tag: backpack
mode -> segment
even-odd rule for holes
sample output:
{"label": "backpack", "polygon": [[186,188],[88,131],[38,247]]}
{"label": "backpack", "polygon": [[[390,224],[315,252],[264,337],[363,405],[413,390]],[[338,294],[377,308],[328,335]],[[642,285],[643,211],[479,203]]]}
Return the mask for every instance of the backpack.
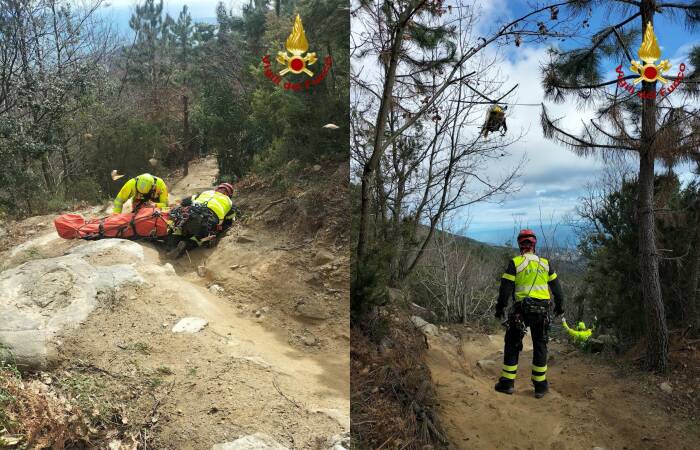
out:
{"label": "backpack", "polygon": [[201,238],[215,233],[218,222],[218,217],[204,205],[200,204],[193,204],[190,206],[184,206],[176,209],[171,212],[171,217],[176,228],[178,228],[183,236]]}

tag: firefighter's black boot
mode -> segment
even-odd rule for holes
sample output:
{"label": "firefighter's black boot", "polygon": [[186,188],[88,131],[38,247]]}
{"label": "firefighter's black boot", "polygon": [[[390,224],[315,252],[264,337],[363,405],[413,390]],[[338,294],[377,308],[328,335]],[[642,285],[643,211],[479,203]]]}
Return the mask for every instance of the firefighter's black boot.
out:
{"label": "firefighter's black boot", "polygon": [[176,259],[183,255],[184,254],[188,244],[187,245],[187,240],[180,240],[175,247],[170,249],[167,253],[166,256],[171,259]]}
{"label": "firefighter's black boot", "polygon": [[545,381],[535,382],[533,382],[535,390],[535,397],[539,399],[543,397],[547,394],[548,390],[548,383],[545,379]]}
{"label": "firefighter's black boot", "polygon": [[510,395],[513,394],[514,388],[514,381],[512,380],[501,377],[495,386],[495,391]]}

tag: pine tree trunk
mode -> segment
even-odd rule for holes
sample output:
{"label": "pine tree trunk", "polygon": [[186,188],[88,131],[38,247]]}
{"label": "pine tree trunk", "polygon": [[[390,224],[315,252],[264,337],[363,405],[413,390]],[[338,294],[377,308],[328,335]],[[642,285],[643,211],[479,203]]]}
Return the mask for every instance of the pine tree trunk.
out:
{"label": "pine tree trunk", "polygon": [[[642,122],[640,154],[638,205],[639,229],[639,257],[641,285],[645,316],[647,346],[646,351],[646,364],[649,369],[663,371],[667,370],[668,347],[668,333],[660,283],[658,254],[655,237],[654,190],[654,162],[655,158],[653,142],[656,132],[656,107],[654,98],[645,98],[642,107]],[[643,0],[641,7],[642,11],[642,32],[649,23],[653,24],[654,0]],[[655,92],[656,83],[643,82],[643,92]]]}
{"label": "pine tree trunk", "polygon": [[694,216],[694,236],[692,242],[688,272],[689,273],[687,294],[688,296],[685,300],[687,305],[686,309],[688,318],[690,323],[696,331],[700,326],[700,296],[698,292],[698,283],[700,276],[700,198],[696,198]]}
{"label": "pine tree trunk", "polygon": [[182,147],[183,153],[183,176],[187,176],[189,171],[190,149],[190,133],[189,124],[188,101],[188,96],[184,94],[182,98],[183,104],[183,143]]}
{"label": "pine tree trunk", "polygon": [[645,314],[647,346],[646,353],[646,363],[648,368],[659,371],[665,371],[667,367],[668,345],[668,334],[663,301],[662,300],[659,273],[658,252],[656,246],[654,228],[653,194],[654,172],[654,158],[649,149],[640,155],[638,212],[639,216],[639,250],[641,283]]}
{"label": "pine tree trunk", "polygon": [[391,270],[391,282],[396,285],[401,278],[401,274],[403,267],[401,263],[403,260],[404,236],[404,230],[402,225],[401,214],[403,207],[403,202],[405,194],[405,188],[406,180],[403,174],[400,174],[397,181],[396,196],[394,203],[394,209],[392,217],[392,224],[389,233],[391,240],[392,250],[390,270]]}

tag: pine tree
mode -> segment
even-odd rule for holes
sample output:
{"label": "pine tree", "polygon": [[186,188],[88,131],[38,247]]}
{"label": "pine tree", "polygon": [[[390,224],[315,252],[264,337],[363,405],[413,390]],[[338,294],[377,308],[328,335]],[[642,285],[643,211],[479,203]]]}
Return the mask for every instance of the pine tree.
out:
{"label": "pine tree", "polygon": [[[677,106],[656,96],[657,82],[642,81],[639,92],[630,92],[622,86],[633,86],[637,75],[625,75],[621,68],[632,62],[631,45],[641,35],[648,41],[651,37],[655,15],[683,15],[690,28],[700,25],[700,2],[668,3],[651,0],[577,0],[568,6],[583,17],[585,27],[594,8],[607,8],[607,24],[591,35],[589,46],[562,51],[552,48],[552,60],[544,67],[543,82],[547,98],[559,102],[571,95],[583,103],[597,100],[600,106],[595,118],[583,125],[583,130],[579,135],[562,129],[543,106],[541,119],[545,136],[557,140],[581,155],[601,154],[605,155],[634,154],[639,156],[637,204],[636,213],[639,221],[638,254],[647,339],[646,364],[649,369],[663,371],[667,369],[668,357],[668,333],[659,275],[659,253],[655,236],[654,203],[654,177],[655,161],[661,160],[670,165],[697,152],[699,136],[689,125],[695,112],[688,104]],[[613,72],[608,80],[602,69],[610,59],[618,62],[619,78]],[[672,83],[678,77],[663,75]],[[696,83],[693,79],[686,78],[685,83]]]}
{"label": "pine tree", "polygon": [[173,68],[171,62],[170,53],[174,43],[174,37],[169,30],[174,26],[175,22],[167,13],[163,17],[163,1],[145,0],[143,4],[137,5],[128,25],[136,34],[134,45],[126,49],[128,80],[144,85],[151,90],[151,104],[156,105],[160,103],[161,91],[169,82]]}
{"label": "pine tree", "polygon": [[194,28],[192,22],[192,18],[189,12],[187,5],[184,5],[182,10],[179,15],[177,22],[173,25],[172,29],[175,39],[175,43],[178,54],[177,56],[181,71],[184,74],[188,72],[188,67],[191,57],[194,35]]}

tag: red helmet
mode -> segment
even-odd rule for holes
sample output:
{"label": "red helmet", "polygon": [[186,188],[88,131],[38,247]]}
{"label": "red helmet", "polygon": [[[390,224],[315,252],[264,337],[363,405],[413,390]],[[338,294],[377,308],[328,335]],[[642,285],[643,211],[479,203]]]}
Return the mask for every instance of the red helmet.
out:
{"label": "red helmet", "polygon": [[518,244],[520,248],[534,248],[537,242],[537,239],[534,231],[530,229],[524,229],[519,232],[517,239]]}
{"label": "red helmet", "polygon": [[233,188],[232,184],[228,183],[221,183],[215,190],[218,192],[224,193],[226,195],[230,197],[232,197],[233,193]]}

